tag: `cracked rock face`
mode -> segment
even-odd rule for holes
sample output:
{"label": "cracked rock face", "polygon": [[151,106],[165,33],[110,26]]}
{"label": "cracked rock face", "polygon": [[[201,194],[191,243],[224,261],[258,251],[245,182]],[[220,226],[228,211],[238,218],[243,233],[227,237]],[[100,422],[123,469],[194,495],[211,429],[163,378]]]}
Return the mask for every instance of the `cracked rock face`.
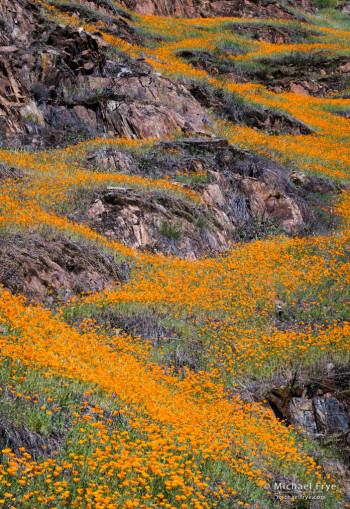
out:
{"label": "cracked rock face", "polygon": [[108,191],[101,193],[99,198],[95,201],[87,211],[86,215],[94,229],[113,239],[122,239],[126,244],[135,248],[156,253],[160,252],[167,255],[177,255],[191,259],[195,259],[212,251],[220,252],[225,251],[232,245],[233,231],[233,225],[228,221],[224,224],[214,215],[198,210],[195,206],[173,197],[166,197],[156,192],[147,193],[147,196],[135,190],[126,188],[110,188]]}
{"label": "cracked rock face", "polygon": [[0,248],[0,252],[3,262],[0,268],[0,284],[14,293],[19,293],[31,300],[53,304],[57,299],[65,301],[75,295],[85,292],[102,290],[116,281],[123,281],[127,277],[128,269],[126,265],[117,265],[112,257],[99,253],[96,248],[84,246],[65,238],[48,239],[32,237],[27,238],[16,235],[5,240]]}
{"label": "cracked rock face", "polygon": [[[150,0],[122,0],[121,3],[138,13],[145,15],[156,15],[176,17],[189,17],[193,18],[202,17],[263,17],[271,17],[283,19],[294,19],[295,17],[291,12],[277,2],[266,2],[262,0],[255,2],[248,0],[241,1],[235,0]],[[296,8],[311,12],[316,12],[318,7],[310,0],[294,0],[291,5]]]}
{"label": "cracked rock face", "polygon": [[104,134],[118,135],[129,138],[144,137],[163,137],[176,132],[190,132],[198,134],[209,134],[206,128],[206,117],[203,109],[183,85],[177,84],[153,71],[150,65],[142,58],[132,62],[124,61],[108,61],[100,46],[106,44],[98,35],[90,35],[80,28],[69,26],[57,26],[43,18],[37,8],[23,0],[12,4],[5,0],[0,0],[0,9],[2,13],[0,40],[0,130],[19,144],[30,143],[39,147],[62,145],[88,137]]}
{"label": "cracked rock face", "polygon": [[[199,207],[182,199],[169,196],[162,196],[155,191],[146,193],[129,188],[111,188],[107,191],[98,191],[80,217],[72,215],[71,219],[87,222],[101,233],[138,249],[193,259],[216,252],[226,252],[239,238],[240,228],[250,231],[254,222],[273,224],[285,233],[296,233],[317,220],[305,197],[319,187],[320,191],[328,189],[323,179],[314,179],[295,172],[291,176],[285,169],[253,157],[245,152],[230,148],[226,140],[189,138],[179,142],[169,143],[169,147],[176,148],[178,155],[175,161],[151,159],[145,161],[120,150],[98,150],[87,153],[87,161],[90,166],[113,169],[131,175],[145,175],[147,165],[151,168],[160,167],[163,178],[167,163],[170,167],[168,178],[176,180],[177,168],[186,169],[189,175],[198,173],[206,175],[205,181],[194,183],[193,187],[207,205]],[[189,156],[190,151],[195,151],[197,156]],[[193,184],[181,184],[189,187]]]}
{"label": "cracked rock face", "polygon": [[346,431],[349,427],[348,418],[341,403],[330,394],[326,394],[323,396],[317,396],[311,399],[308,399],[304,397],[291,399],[289,408],[292,420],[296,426],[299,426],[310,434],[323,433],[328,434],[341,431]]}

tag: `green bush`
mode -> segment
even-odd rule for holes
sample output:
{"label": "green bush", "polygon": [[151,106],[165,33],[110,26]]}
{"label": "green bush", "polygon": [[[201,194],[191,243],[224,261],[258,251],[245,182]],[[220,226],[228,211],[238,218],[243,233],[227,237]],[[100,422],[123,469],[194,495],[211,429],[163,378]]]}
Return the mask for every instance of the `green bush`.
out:
{"label": "green bush", "polygon": [[176,223],[172,223],[167,221],[163,221],[160,229],[160,233],[165,236],[169,238],[179,238],[181,234],[182,229],[182,225],[181,221],[177,221]]}

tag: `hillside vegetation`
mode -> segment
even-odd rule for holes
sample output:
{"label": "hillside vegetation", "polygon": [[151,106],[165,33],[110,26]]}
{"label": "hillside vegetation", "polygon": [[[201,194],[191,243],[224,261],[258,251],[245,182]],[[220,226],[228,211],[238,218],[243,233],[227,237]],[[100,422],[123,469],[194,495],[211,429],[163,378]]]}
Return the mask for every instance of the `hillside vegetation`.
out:
{"label": "hillside vegetation", "polygon": [[0,507],[4,509],[129,509],[342,508],[350,506],[350,6],[333,0],[218,0],[123,0],[0,0]]}

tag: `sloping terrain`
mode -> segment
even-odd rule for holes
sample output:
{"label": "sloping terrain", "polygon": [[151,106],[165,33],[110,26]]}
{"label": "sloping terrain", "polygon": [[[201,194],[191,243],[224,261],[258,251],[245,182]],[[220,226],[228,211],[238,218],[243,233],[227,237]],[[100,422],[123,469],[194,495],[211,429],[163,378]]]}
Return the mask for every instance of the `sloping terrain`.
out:
{"label": "sloping terrain", "polygon": [[342,509],[350,506],[350,265],[350,155],[350,5],[336,0],[245,1],[227,0],[121,0],[0,0],[0,507],[6,509],[135,509],[234,509],[239,508]]}

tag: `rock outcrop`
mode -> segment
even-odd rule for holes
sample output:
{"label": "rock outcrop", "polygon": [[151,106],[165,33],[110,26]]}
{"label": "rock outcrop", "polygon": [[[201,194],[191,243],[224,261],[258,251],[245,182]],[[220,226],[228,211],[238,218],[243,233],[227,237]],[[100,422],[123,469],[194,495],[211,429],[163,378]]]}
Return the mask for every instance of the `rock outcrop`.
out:
{"label": "rock outcrop", "polygon": [[342,432],[348,430],[349,426],[349,421],[342,404],[329,393],[322,395],[313,397],[308,399],[304,393],[301,397],[292,398],[289,407],[292,422],[299,426],[309,434]]}
{"label": "rock outcrop", "polygon": [[[218,91],[214,92],[207,87],[201,85],[193,84],[188,88],[196,100],[204,107],[219,112],[229,121],[235,124],[240,124],[248,126],[256,130],[263,130],[269,133],[278,135],[283,134],[302,135],[314,133],[312,129],[302,122],[286,114],[279,112],[266,109],[259,109],[247,104],[241,104],[233,98],[227,99],[222,92]],[[206,66],[208,73],[211,69],[210,58],[201,58],[198,63],[206,62],[210,67]],[[230,77],[231,73],[226,76]],[[223,74],[226,74],[224,69]]]}
{"label": "rock outcrop", "polygon": [[[181,141],[163,143],[157,150],[158,154],[162,147],[163,155],[142,157],[118,150],[101,150],[89,152],[86,157],[88,165],[104,170],[120,171],[126,174],[139,176],[147,174],[147,168],[151,169],[153,177],[167,177],[175,182],[180,179],[180,184],[186,189],[194,189],[207,205],[203,207],[174,196],[167,196],[155,191],[146,193],[129,188],[114,188],[96,192],[83,211],[74,214],[71,219],[89,223],[90,227],[111,238],[121,240],[138,249],[194,259],[206,255],[229,250],[235,242],[268,235],[273,231],[283,233],[300,233],[311,227],[326,227],[318,217],[309,198],[315,192],[336,192],[338,188],[321,179],[312,178],[296,172],[290,173],[285,169],[271,162],[232,148],[222,139],[189,138]],[[172,150],[176,152],[176,157],[170,156]]]}
{"label": "rock outcrop", "polygon": [[348,2],[343,2],[337,6],[336,5],[336,9],[337,9],[346,14],[349,14],[350,16],[350,3]]}
{"label": "rock outcrop", "polygon": [[101,44],[106,45],[98,35],[90,35],[81,28],[57,25],[44,19],[37,8],[23,0],[13,4],[6,0],[2,0],[2,27],[0,39],[0,130],[9,137],[17,137],[17,143],[32,143],[38,146],[63,145],[86,137],[107,134],[119,135],[130,138],[148,136],[165,136],[176,131],[207,134],[205,112],[185,87],[155,73],[145,60],[128,61],[124,59],[109,61],[101,49]]}
{"label": "rock outcrop", "polygon": [[66,238],[49,239],[34,237],[25,237],[17,235],[3,239],[0,248],[0,255],[3,262],[0,267],[0,284],[15,294],[20,294],[31,300],[52,305],[60,301],[64,302],[76,295],[89,292],[102,290],[118,281],[124,282],[128,275],[128,268],[126,264],[117,265],[112,257],[99,252],[97,248],[90,246],[83,246]]}
{"label": "rock outcrop", "polygon": [[265,69],[261,68],[255,72],[252,78],[275,92],[289,91],[300,95],[323,96],[343,91],[349,87],[350,83],[350,60],[348,56],[329,56],[321,53],[310,55],[301,55],[296,53],[295,55],[291,55],[273,62],[264,59],[260,62],[269,66]]}
{"label": "rock outcrop", "polygon": [[[270,389],[264,397],[277,418],[281,419],[288,426],[293,425],[296,431],[311,438],[316,442],[327,448],[329,453],[334,453],[336,458],[330,456],[322,458],[322,464],[326,473],[337,481],[348,494],[350,493],[350,472],[349,468],[350,452],[350,436],[349,371],[347,365],[336,365],[329,362],[318,367],[317,377],[310,376],[305,379],[305,373],[284,385]],[[319,461],[321,457],[320,452],[314,451],[315,456]],[[261,395],[256,393],[253,399],[260,399]]]}
{"label": "rock outcrop", "polygon": [[129,188],[111,188],[106,192],[102,193],[86,212],[87,220],[96,230],[113,239],[123,240],[126,244],[145,251],[181,256],[191,259],[195,259],[206,254],[226,251],[233,245],[234,227],[228,219],[225,224],[223,217],[205,212],[179,199],[154,192],[143,194]]}
{"label": "rock outcrop", "polygon": [[274,44],[290,44],[294,43],[307,42],[311,35],[315,36],[319,35],[317,32],[304,29],[282,26],[278,27],[273,25],[258,25],[254,23],[249,24],[245,23],[235,23],[230,26],[230,30],[241,35],[244,35],[248,38],[262,42],[266,42]]}
{"label": "rock outcrop", "polygon": [[[185,59],[194,66],[216,76],[227,79],[236,83],[244,83],[253,82],[262,84],[272,91],[279,93],[287,91],[302,95],[318,96],[322,97],[333,93],[346,92],[350,84],[350,61],[348,56],[329,56],[323,53],[313,54],[292,54],[277,60],[261,59],[256,67],[251,69],[244,69],[236,64],[230,57],[229,52],[223,51],[219,60],[213,53],[197,50],[185,50],[178,53],[179,56]],[[275,127],[276,132],[287,130],[296,135],[299,128],[299,134],[307,134],[306,129],[300,125],[301,123],[284,115],[273,112],[262,112],[245,106],[245,111],[240,111],[239,105],[235,105],[232,121],[237,122],[240,113],[247,125],[252,125],[255,117],[255,124],[262,124],[266,121]],[[200,101],[202,105],[210,106],[229,114],[230,101],[225,98],[222,102],[217,91],[214,99],[212,93],[204,87],[193,83],[191,90],[195,98]],[[248,33],[254,33],[259,37],[259,32],[267,36],[274,34],[276,38],[285,31],[280,29],[272,34],[266,26],[262,31],[252,29],[247,24],[244,29]],[[220,103],[224,103],[224,108]]]}
{"label": "rock outcrop", "polygon": [[[122,4],[136,12],[145,15],[156,15],[176,17],[188,17],[192,18],[209,17],[271,17],[283,19],[294,19],[295,15],[285,7],[275,1],[270,1],[260,0],[256,2],[249,0],[240,1],[236,0],[162,0],[158,1],[154,0],[122,0]],[[295,0],[289,4],[293,7],[313,12],[317,10],[316,5],[310,0]]]}

